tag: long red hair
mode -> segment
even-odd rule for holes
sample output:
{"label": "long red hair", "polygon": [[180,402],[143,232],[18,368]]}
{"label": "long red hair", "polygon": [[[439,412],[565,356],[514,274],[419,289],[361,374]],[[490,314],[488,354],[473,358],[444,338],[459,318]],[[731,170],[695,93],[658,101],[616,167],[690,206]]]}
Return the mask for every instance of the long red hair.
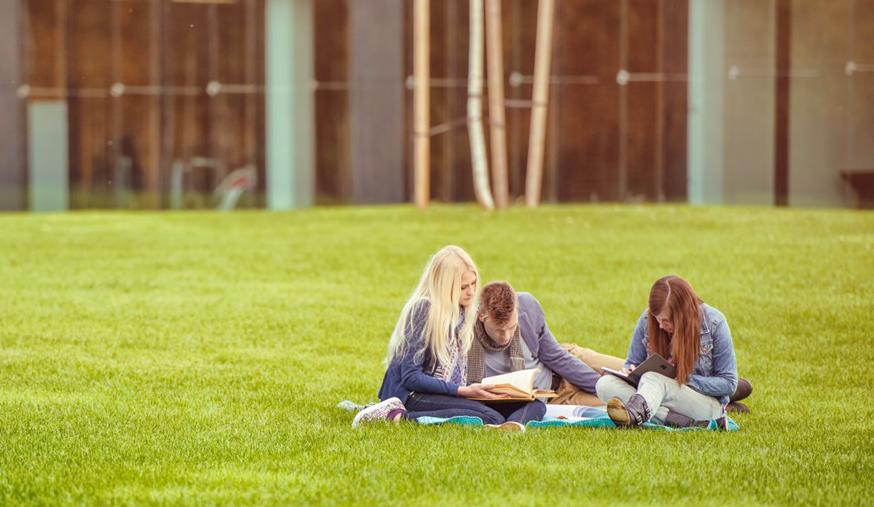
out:
{"label": "long red hair", "polygon": [[[658,354],[672,361],[677,370],[676,381],[683,385],[694,370],[694,366],[699,354],[701,321],[700,307],[703,302],[696,294],[690,284],[679,276],[669,275],[657,280],[652,286],[649,297],[648,320],[649,352]],[[666,310],[674,332],[670,334],[660,328],[656,316],[661,314]]]}

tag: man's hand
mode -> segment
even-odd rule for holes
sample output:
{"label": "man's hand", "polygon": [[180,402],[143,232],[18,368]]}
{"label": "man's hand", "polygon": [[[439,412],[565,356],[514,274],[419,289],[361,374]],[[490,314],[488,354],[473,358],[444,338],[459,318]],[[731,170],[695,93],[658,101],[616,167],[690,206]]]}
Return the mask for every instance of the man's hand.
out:
{"label": "man's hand", "polygon": [[459,397],[470,398],[499,399],[503,399],[510,396],[506,394],[497,394],[490,391],[495,387],[492,385],[476,383],[468,386],[459,387],[457,394]]}
{"label": "man's hand", "polygon": [[635,365],[631,364],[628,369],[624,368],[621,369],[622,373],[624,373],[626,375],[630,374],[636,367]]}

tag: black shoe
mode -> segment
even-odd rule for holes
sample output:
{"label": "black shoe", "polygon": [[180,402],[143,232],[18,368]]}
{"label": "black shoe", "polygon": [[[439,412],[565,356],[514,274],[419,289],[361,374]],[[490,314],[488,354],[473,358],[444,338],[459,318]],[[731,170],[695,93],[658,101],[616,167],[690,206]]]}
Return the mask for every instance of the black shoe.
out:
{"label": "black shoe", "polygon": [[700,426],[705,426],[700,423],[709,423],[709,421],[696,421],[696,420],[674,411],[668,411],[664,421],[666,426],[681,428]]}
{"label": "black shoe", "polygon": [[635,394],[630,399],[628,404],[624,404],[619,398],[612,398],[607,405],[607,411],[609,416],[616,426],[625,428],[632,427],[636,428],[649,419],[650,415],[650,411],[644,398],[640,394]]}

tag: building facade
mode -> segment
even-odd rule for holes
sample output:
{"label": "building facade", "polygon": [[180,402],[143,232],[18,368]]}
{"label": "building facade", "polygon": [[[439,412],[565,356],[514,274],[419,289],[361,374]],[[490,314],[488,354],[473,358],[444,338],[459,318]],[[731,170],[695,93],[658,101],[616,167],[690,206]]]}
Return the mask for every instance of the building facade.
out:
{"label": "building facade", "polygon": [[[389,203],[410,201],[412,186],[412,2],[401,0],[9,0],[0,6],[0,209],[173,208],[228,206],[284,209],[320,203]],[[567,0],[556,3],[542,199],[547,202],[672,202],[851,207],[864,204],[865,175],[874,172],[874,16],[874,0]],[[466,117],[469,5],[466,0],[432,0],[431,5],[431,199],[447,202],[474,200]],[[523,195],[533,77],[537,1],[503,0],[502,14],[510,193],[514,199]]]}

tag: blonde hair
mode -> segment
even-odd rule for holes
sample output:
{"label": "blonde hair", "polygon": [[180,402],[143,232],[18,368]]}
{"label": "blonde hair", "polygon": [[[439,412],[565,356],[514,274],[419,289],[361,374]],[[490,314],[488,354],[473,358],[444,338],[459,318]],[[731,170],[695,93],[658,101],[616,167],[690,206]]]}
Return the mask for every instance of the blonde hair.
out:
{"label": "blonde hair", "polygon": [[[436,253],[430,260],[416,288],[403,308],[390,339],[384,363],[387,367],[395,358],[403,357],[407,350],[410,338],[421,338],[424,343],[423,347],[415,352],[417,361],[428,350],[432,358],[440,364],[449,364],[449,338],[453,332],[460,318],[461,281],[464,274],[471,271],[477,276],[473,283],[477,283],[479,278],[477,269],[469,255],[462,249],[456,246],[446,246]],[[475,321],[476,298],[468,305],[464,307],[465,321],[458,335],[462,345],[462,352],[466,355],[471,346]],[[407,337],[406,328],[412,329],[411,321],[421,301],[428,301],[430,305],[425,325],[421,337]]]}

